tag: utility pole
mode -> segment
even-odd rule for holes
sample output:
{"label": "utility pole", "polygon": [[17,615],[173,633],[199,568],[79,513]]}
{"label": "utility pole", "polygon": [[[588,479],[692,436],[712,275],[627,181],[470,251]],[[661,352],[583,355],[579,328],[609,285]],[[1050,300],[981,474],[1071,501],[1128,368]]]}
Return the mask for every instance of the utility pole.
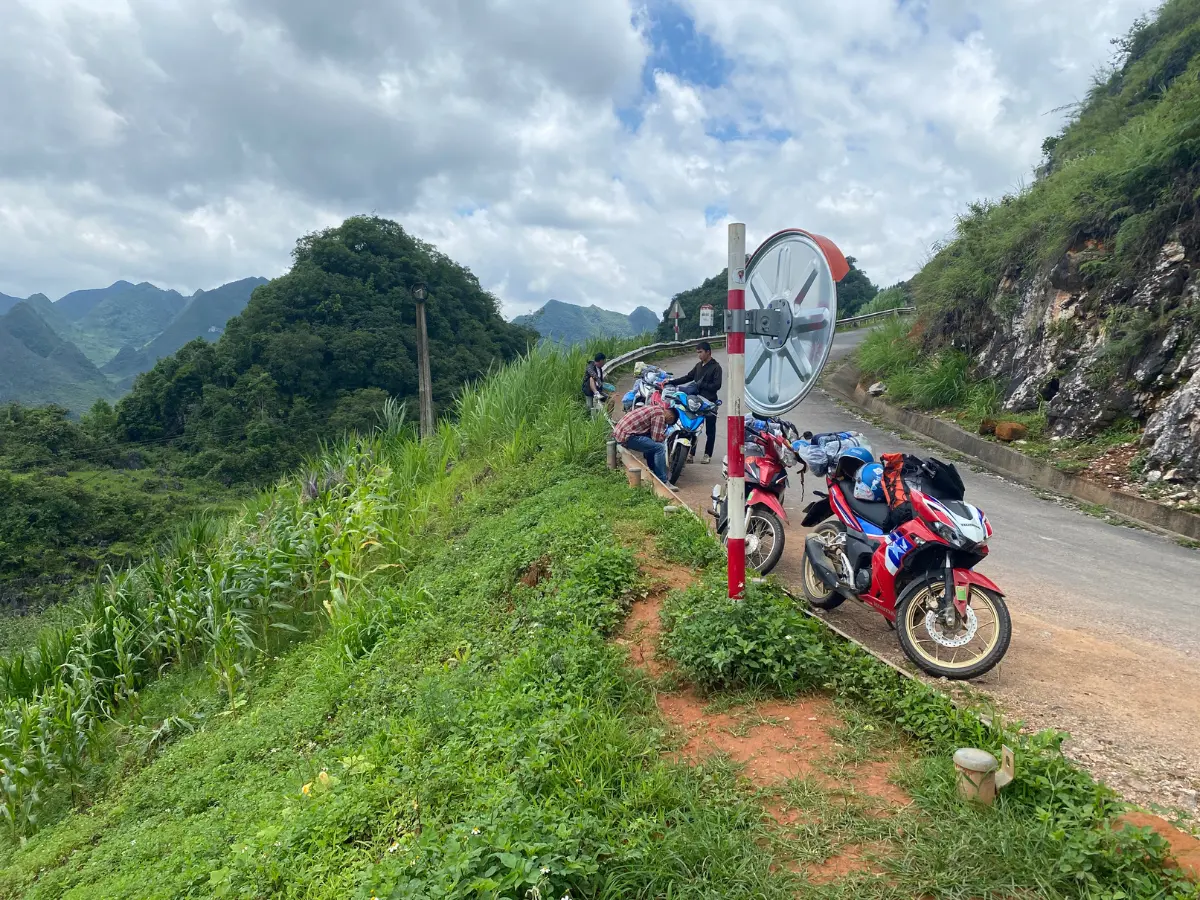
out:
{"label": "utility pole", "polygon": [[416,302],[416,314],[420,419],[420,434],[423,439],[429,437],[434,432],[434,425],[428,339],[426,326],[425,301],[427,294],[426,285],[419,283],[412,288],[412,294]]}

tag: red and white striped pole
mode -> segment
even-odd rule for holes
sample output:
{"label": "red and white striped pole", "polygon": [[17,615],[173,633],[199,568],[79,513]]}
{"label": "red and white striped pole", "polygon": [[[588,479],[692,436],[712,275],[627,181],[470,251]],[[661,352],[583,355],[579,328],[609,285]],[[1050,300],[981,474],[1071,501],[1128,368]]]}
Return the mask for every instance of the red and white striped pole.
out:
{"label": "red and white striped pole", "polygon": [[746,240],[744,223],[733,223],[728,226],[728,283],[727,308],[732,314],[726,342],[729,373],[727,411],[728,490],[727,494],[728,524],[727,550],[728,596],[732,599],[743,599],[745,589],[745,513],[744,436],[745,356],[745,294]]}

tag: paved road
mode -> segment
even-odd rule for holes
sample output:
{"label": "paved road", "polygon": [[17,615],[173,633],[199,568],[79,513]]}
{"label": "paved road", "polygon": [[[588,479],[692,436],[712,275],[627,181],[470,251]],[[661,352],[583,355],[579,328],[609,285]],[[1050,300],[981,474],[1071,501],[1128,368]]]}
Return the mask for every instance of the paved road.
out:
{"label": "paved road", "polygon": [[[969,500],[986,511],[995,529],[990,555],[979,568],[1006,590],[1014,621],[1014,641],[1002,667],[975,683],[1024,720],[1042,726],[1062,728],[1076,734],[1075,750],[1084,762],[1134,799],[1179,800],[1186,788],[1200,788],[1190,773],[1200,769],[1200,653],[1200,554],[1150,532],[1110,525],[1067,504],[1043,498],[1021,486],[959,462]],[[898,450],[921,455],[940,454],[866,422],[819,390],[785,416],[802,429],[815,432],[851,429],[864,432],[876,453]],[[889,658],[903,660],[896,641],[881,617],[859,604],[847,604],[826,617]],[[798,589],[804,530],[799,527],[799,513],[823,484],[810,477],[803,495],[795,478],[784,507],[791,518],[785,555],[775,574]],[[713,465],[692,464],[680,479],[681,497],[694,508],[706,506],[726,443],[723,417]],[[869,333],[865,329],[837,335],[832,359],[843,357]],[[693,355],[658,363],[680,375],[693,364]]]}

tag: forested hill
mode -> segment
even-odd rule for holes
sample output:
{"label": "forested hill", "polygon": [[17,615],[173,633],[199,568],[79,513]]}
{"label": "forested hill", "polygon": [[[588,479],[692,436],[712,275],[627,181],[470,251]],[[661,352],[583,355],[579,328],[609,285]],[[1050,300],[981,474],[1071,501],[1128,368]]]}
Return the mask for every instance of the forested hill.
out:
{"label": "forested hill", "polygon": [[514,324],[533,329],[544,339],[555,343],[570,344],[585,343],[593,338],[614,337],[632,337],[654,331],[659,320],[654,312],[644,307],[639,307],[629,314],[604,309],[594,305],[585,307],[550,299],[542,308],[531,314],[515,317]]}
{"label": "forested hill", "polygon": [[533,331],[503,321],[496,297],[484,291],[473,274],[432,247],[408,235],[397,223],[374,217],[352,217],[339,226],[299,239],[291,271],[258,288],[243,312],[231,321],[215,345],[196,339],[136,378],[132,392],[116,408],[123,439],[135,441],[167,440],[192,454],[189,471],[232,481],[259,481],[299,462],[319,441],[345,429],[374,427],[387,397],[403,400],[417,396],[415,309],[410,289],[416,282],[425,282],[434,402],[438,411],[446,411],[465,382],[481,377],[492,365],[512,359],[537,339]]}

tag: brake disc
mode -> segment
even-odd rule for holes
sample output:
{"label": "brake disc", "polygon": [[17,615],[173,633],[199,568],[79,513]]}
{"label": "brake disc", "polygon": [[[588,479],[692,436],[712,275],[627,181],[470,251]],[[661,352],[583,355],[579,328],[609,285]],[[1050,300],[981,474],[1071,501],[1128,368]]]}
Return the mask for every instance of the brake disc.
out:
{"label": "brake disc", "polygon": [[925,626],[928,633],[933,640],[940,645],[949,648],[957,648],[968,644],[974,637],[978,629],[978,621],[973,609],[969,605],[966,609],[966,629],[961,636],[948,637],[942,629],[942,625],[938,620],[938,612],[936,608],[927,610],[925,618]]}

